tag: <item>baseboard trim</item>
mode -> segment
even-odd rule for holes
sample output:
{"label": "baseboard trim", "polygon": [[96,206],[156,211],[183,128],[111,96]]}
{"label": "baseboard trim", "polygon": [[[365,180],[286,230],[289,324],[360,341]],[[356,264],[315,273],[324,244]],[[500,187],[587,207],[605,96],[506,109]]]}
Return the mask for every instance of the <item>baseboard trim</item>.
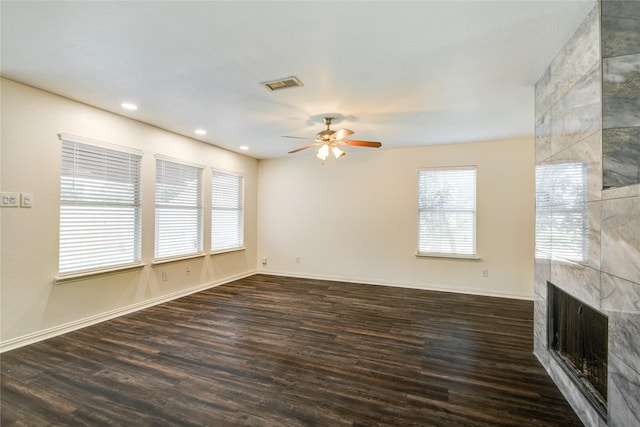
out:
{"label": "baseboard trim", "polygon": [[0,345],[0,353],[8,351],[41,341],[108,320],[125,315],[160,304],[195,293],[218,286],[256,274],[256,270],[251,270],[246,272],[221,279],[208,282],[185,289],[130,305],[64,324],[1,342]]}
{"label": "baseboard trim", "polygon": [[467,294],[492,297],[533,301],[535,296],[516,293],[486,290],[480,290],[473,288],[457,288],[453,289],[442,285],[402,281],[396,281],[392,282],[358,277],[303,274],[296,272],[280,271],[268,270],[258,270],[257,274],[292,277],[296,277],[320,280],[336,281],[374,285],[395,287],[445,292]]}

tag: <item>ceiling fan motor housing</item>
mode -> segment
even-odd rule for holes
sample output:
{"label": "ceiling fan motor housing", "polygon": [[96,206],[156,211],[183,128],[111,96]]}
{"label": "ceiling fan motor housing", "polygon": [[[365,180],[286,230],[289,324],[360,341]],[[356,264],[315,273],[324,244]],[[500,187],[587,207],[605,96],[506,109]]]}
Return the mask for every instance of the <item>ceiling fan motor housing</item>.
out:
{"label": "ceiling fan motor housing", "polygon": [[324,123],[327,127],[328,128],[316,134],[316,138],[319,140],[326,142],[330,141],[332,136],[336,133],[336,131],[330,130],[330,126],[332,123],[333,117],[325,117],[324,119]]}
{"label": "ceiling fan motor housing", "polygon": [[322,141],[328,141],[331,139],[332,135],[334,135],[336,131],[335,131],[328,129],[326,130],[324,130],[316,134],[316,138]]}

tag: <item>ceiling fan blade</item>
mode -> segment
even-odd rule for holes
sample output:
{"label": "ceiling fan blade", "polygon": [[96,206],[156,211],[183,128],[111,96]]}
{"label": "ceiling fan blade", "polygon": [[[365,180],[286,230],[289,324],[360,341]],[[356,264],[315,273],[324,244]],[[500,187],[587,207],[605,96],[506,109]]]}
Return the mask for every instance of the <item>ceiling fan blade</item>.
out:
{"label": "ceiling fan blade", "polygon": [[346,129],[339,129],[333,133],[332,138],[336,139],[337,140],[341,140],[345,138],[354,133],[352,130]]}
{"label": "ceiling fan blade", "polygon": [[368,147],[374,148],[378,148],[382,146],[381,142],[364,141],[358,140],[343,140],[339,142],[342,144],[353,146]]}
{"label": "ceiling fan blade", "polygon": [[283,136],[281,137],[288,138],[300,139],[307,140],[315,140],[315,138],[300,137],[294,136]]}
{"label": "ceiling fan blade", "polygon": [[291,154],[307,149],[320,145],[322,145],[322,143],[318,142],[313,144],[312,144],[298,148],[288,152],[290,154]]}

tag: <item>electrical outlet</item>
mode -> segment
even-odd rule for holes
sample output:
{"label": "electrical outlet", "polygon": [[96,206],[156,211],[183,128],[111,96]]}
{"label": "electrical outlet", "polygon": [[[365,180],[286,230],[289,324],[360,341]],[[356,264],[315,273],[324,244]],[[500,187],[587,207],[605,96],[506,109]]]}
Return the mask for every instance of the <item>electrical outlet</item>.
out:
{"label": "electrical outlet", "polygon": [[484,277],[488,277],[489,273],[488,268],[484,267],[481,270],[481,276]]}
{"label": "electrical outlet", "polygon": [[168,281],[168,273],[165,271],[164,270],[161,274],[161,278],[163,282]]}
{"label": "electrical outlet", "polygon": [[186,276],[190,276],[191,272],[191,268],[190,267],[186,267],[185,271],[186,275]]}
{"label": "electrical outlet", "polygon": [[296,263],[300,263],[300,256],[296,256],[295,259]]}
{"label": "electrical outlet", "polygon": [[263,256],[261,261],[263,265],[266,265],[267,263],[267,257],[265,256]]}

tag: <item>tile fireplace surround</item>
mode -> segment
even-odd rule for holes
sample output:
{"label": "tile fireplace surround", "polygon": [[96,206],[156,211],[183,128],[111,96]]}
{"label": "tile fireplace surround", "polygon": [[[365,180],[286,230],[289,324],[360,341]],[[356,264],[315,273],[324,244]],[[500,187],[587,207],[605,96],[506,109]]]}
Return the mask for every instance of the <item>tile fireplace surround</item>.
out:
{"label": "tile fireplace surround", "polygon": [[[598,3],[555,58],[536,85],[536,229],[534,353],[586,426],[640,426],[640,184],[603,189],[603,122],[601,32],[602,3]],[[606,315],[609,322],[607,416],[604,420],[549,353],[547,331],[547,281],[552,283],[577,299]],[[640,42],[637,27],[628,27],[634,34],[624,34],[625,25],[621,25],[612,33],[617,37]],[[640,80],[640,55],[626,55],[623,61],[632,63],[633,79]],[[626,114],[640,126],[640,111],[632,104]],[[601,0],[613,7],[636,7],[634,0],[618,2]],[[632,165],[640,165],[640,156],[637,151],[625,160]]]}

